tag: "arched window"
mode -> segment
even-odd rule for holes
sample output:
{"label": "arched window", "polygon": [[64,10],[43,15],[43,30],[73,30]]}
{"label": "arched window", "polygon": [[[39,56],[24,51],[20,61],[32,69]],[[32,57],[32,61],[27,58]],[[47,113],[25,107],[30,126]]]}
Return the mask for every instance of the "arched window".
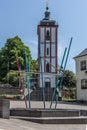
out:
{"label": "arched window", "polygon": [[48,62],[46,65],[46,72],[50,72],[50,66]]}
{"label": "arched window", "polygon": [[46,40],[50,40],[50,34],[49,30],[47,30],[46,35]]}

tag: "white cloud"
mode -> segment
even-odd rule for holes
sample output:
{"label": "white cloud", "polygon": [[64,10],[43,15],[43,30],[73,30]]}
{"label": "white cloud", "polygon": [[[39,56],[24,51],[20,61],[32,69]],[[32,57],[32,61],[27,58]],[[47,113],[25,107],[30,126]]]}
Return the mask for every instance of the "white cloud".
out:
{"label": "white cloud", "polygon": [[58,48],[58,58],[61,58],[63,56],[64,50],[64,45],[61,43],[59,43]]}
{"label": "white cloud", "polygon": [[29,46],[32,56],[33,59],[37,59],[38,53],[38,42],[37,38],[33,38],[35,39],[29,39],[31,40],[27,39],[24,40],[27,46]]}
{"label": "white cloud", "polygon": [[58,44],[58,64],[60,65],[62,60],[65,48],[66,47],[64,41],[62,40],[60,40]]}
{"label": "white cloud", "polygon": [[[75,63],[73,59],[76,48],[73,47],[73,44],[72,44],[69,55],[66,67],[66,69],[68,69],[74,72],[75,72]],[[67,49],[68,49],[69,45],[69,43],[68,45],[65,41],[64,42],[62,38],[59,42],[58,49],[59,53],[58,51],[58,62],[60,66],[64,52],[64,51],[67,46]],[[65,59],[64,62],[65,64],[66,57],[65,55]],[[66,39],[66,41],[67,41],[67,40]],[[66,53],[66,55],[67,55],[67,54]],[[67,50],[67,51],[68,51],[68,50]]]}

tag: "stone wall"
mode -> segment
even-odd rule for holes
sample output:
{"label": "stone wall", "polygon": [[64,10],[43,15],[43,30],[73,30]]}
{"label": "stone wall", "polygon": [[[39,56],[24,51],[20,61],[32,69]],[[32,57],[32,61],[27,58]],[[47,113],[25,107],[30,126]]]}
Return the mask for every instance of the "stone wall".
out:
{"label": "stone wall", "polygon": [[6,99],[0,99],[0,117],[2,118],[9,119],[10,113],[10,101]]}
{"label": "stone wall", "polygon": [[0,94],[21,94],[20,88],[16,87],[0,87]]}

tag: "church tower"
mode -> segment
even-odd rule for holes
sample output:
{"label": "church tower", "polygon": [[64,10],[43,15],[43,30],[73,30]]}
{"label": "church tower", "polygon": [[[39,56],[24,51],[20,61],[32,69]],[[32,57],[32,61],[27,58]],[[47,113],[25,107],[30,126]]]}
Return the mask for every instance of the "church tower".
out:
{"label": "church tower", "polygon": [[[39,66],[38,70],[39,74],[39,78],[38,83],[39,87],[50,87],[51,88],[55,87],[57,74],[58,66],[58,54],[57,56],[58,52],[58,26],[55,20],[51,19],[50,17],[50,13],[48,5],[48,4],[47,2],[46,7],[45,15],[44,19],[41,20],[38,26],[38,32],[37,30],[38,36],[38,60]],[[43,82],[43,86],[42,86],[42,82]],[[42,75],[43,73],[43,77]]]}

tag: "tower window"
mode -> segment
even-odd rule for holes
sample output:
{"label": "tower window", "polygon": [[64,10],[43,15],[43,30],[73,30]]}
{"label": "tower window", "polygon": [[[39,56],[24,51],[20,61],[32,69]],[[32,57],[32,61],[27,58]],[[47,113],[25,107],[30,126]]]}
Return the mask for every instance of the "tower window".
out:
{"label": "tower window", "polygon": [[46,65],[46,72],[50,72],[50,66],[48,62]]}
{"label": "tower window", "polygon": [[86,60],[82,60],[84,61],[81,61],[80,66],[81,64],[80,68],[81,66],[81,70],[86,70]]}
{"label": "tower window", "polygon": [[50,34],[49,30],[47,30],[46,35],[46,40],[50,40]]}
{"label": "tower window", "polygon": [[47,48],[47,55],[49,55],[49,48]]}

